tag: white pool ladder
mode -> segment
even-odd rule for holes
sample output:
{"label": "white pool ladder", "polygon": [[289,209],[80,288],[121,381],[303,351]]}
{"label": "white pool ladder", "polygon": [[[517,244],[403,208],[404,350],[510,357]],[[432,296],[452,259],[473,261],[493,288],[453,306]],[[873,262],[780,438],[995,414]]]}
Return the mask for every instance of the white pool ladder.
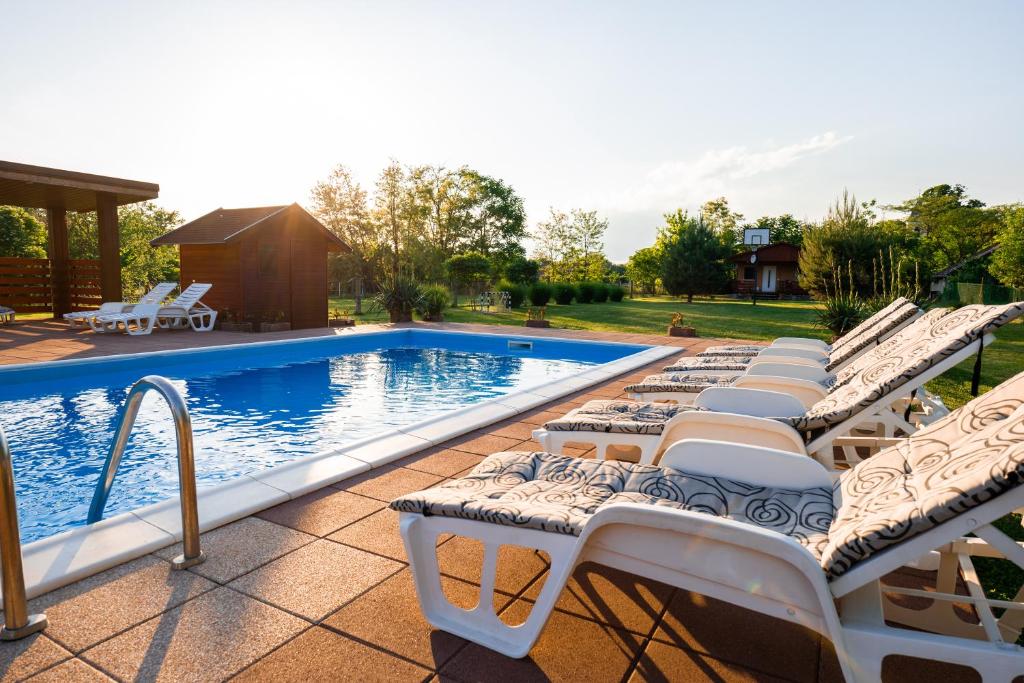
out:
{"label": "white pool ladder", "polygon": [[186,402],[168,379],[155,375],[147,375],[133,384],[120,414],[116,435],[106,459],[94,493],[87,520],[90,525],[103,519],[104,510],[126,446],[143,398],[150,391],[155,391],[164,398],[172,414],[175,425],[183,538],[183,552],[171,561],[175,569],[184,569],[198,564],[206,560],[200,546],[200,542],[192,428]]}

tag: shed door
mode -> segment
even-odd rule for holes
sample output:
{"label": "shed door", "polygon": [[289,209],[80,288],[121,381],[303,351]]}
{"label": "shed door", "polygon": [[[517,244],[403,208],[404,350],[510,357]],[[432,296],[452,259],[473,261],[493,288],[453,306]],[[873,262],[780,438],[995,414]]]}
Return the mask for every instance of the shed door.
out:
{"label": "shed door", "polygon": [[312,236],[307,233],[292,237],[290,247],[291,273],[291,323],[292,329],[327,327],[327,280],[326,245],[319,235]]}

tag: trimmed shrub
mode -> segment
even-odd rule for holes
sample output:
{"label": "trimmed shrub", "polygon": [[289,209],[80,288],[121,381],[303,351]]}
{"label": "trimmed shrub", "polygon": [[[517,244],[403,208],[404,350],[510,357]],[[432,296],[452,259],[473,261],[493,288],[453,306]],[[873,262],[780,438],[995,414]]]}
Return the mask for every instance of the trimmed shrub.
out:
{"label": "trimmed shrub", "polygon": [[546,283],[539,282],[535,282],[530,287],[528,296],[530,301],[533,306],[544,306],[548,304],[552,297],[552,287]]}
{"label": "trimmed shrub", "polygon": [[595,293],[595,287],[594,283],[586,282],[582,282],[577,286],[576,295],[577,302],[583,304],[588,304],[593,302]]}
{"label": "trimmed shrub", "polygon": [[443,311],[450,305],[451,299],[451,294],[447,287],[435,284],[422,287],[420,300],[416,306],[415,310],[424,320],[439,321],[443,319]]}
{"label": "trimmed shrub", "polygon": [[554,297],[557,304],[562,305],[566,305],[571,304],[573,300],[577,295],[577,290],[572,284],[564,283],[554,284]]}
{"label": "trimmed shrub", "polygon": [[498,283],[497,290],[501,292],[507,292],[509,295],[511,308],[520,308],[525,300],[527,293],[527,288],[522,285],[512,283],[506,280],[504,280]]}
{"label": "trimmed shrub", "polygon": [[621,302],[623,299],[626,292],[625,288],[619,285],[610,285],[608,295],[609,300],[613,302]]}
{"label": "trimmed shrub", "polygon": [[609,287],[606,283],[598,282],[593,284],[594,290],[593,299],[594,303],[603,303],[607,301],[610,293]]}

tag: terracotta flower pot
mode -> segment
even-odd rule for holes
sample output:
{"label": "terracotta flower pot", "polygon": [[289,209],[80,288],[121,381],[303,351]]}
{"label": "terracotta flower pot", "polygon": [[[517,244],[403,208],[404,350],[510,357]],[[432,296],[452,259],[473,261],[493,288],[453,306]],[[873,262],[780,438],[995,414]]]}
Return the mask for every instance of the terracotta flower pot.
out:
{"label": "terracotta flower pot", "polygon": [[696,333],[695,328],[688,326],[677,327],[673,326],[668,326],[668,332],[669,336],[676,337],[693,337],[697,336]]}
{"label": "terracotta flower pot", "polygon": [[550,328],[550,321],[546,320],[525,320],[525,327],[538,328]]}

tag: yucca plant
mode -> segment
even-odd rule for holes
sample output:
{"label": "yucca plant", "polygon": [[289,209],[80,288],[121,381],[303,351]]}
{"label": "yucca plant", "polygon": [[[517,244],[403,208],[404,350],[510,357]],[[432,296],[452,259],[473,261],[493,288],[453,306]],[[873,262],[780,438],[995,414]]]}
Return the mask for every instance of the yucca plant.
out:
{"label": "yucca plant", "polygon": [[920,278],[919,263],[915,258],[913,265],[913,273],[911,277],[907,272],[909,269],[904,258],[895,259],[894,248],[890,247],[887,255],[880,249],[878,259],[873,259],[873,294],[865,303],[868,314],[873,313],[883,308],[900,296],[912,301],[919,302],[923,297]]}
{"label": "yucca plant", "polygon": [[833,332],[833,338],[837,338],[851,329],[865,319],[867,312],[866,303],[857,295],[853,275],[852,266],[848,262],[846,287],[844,287],[842,271],[837,268],[833,270],[830,284],[826,279],[824,283],[824,297],[821,301],[822,306],[816,311],[816,322],[820,326]]}
{"label": "yucca plant", "polygon": [[373,299],[373,306],[379,310],[388,311],[390,323],[411,322],[413,310],[420,306],[423,296],[421,286],[412,279],[399,276],[390,281],[386,281],[380,285],[380,289]]}

